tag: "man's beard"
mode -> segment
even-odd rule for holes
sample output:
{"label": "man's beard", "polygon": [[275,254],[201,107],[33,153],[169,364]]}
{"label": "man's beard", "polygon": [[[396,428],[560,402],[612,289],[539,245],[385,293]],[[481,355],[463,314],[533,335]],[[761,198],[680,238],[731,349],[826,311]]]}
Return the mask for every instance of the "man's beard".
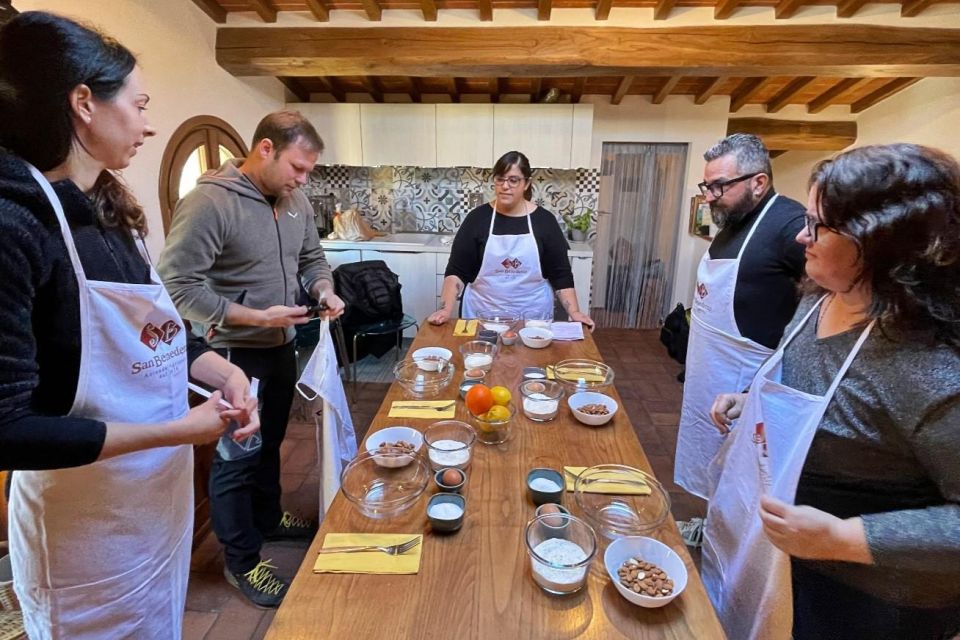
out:
{"label": "man's beard", "polygon": [[711,216],[716,225],[721,229],[731,224],[735,224],[740,221],[755,208],[759,199],[754,197],[751,191],[746,190],[741,198],[730,205],[726,206],[720,205],[719,201],[710,202],[710,208]]}

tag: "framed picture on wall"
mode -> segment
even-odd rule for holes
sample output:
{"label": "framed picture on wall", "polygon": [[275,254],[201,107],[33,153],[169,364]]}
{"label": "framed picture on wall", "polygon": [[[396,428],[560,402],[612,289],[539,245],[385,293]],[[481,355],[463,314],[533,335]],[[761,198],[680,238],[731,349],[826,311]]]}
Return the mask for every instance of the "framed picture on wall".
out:
{"label": "framed picture on wall", "polygon": [[714,228],[709,206],[702,195],[696,195],[691,198],[691,204],[689,228],[689,234],[709,240],[712,240]]}

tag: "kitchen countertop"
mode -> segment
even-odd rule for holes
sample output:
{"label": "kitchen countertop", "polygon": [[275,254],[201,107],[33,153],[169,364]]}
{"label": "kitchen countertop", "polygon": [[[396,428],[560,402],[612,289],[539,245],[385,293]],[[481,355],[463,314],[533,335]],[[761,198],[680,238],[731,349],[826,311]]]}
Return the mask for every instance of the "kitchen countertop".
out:
{"label": "kitchen countertop", "polygon": [[[449,253],[454,235],[429,233],[407,232],[383,235],[367,241],[350,241],[321,239],[321,244],[325,249],[334,250],[359,250],[402,251],[436,253]],[[585,242],[570,242],[569,257],[593,257],[593,248]]]}

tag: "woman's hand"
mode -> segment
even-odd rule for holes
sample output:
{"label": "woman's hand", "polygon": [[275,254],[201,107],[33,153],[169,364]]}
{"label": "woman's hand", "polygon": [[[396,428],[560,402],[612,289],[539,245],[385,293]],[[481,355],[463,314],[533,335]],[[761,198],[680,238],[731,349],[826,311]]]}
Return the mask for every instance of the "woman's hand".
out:
{"label": "woman's hand", "polygon": [[451,314],[449,310],[445,308],[441,308],[436,311],[429,316],[427,321],[434,325],[442,325],[446,323],[450,318]]}
{"label": "woman's hand", "polygon": [[175,432],[173,435],[175,444],[203,444],[214,441],[224,433],[230,420],[238,418],[241,414],[241,409],[227,409],[219,402],[223,394],[219,391],[215,391],[204,403],[191,409],[185,417],[171,424]]}
{"label": "woman's hand", "polygon": [[730,426],[734,420],[740,417],[747,395],[743,393],[733,393],[729,394],[721,394],[716,397],[710,411],[710,415],[713,422],[722,435],[727,435],[730,431]]}
{"label": "woman's hand", "polygon": [[234,440],[242,441],[260,429],[257,398],[250,395],[250,384],[246,375],[239,367],[233,366],[233,370],[227,377],[222,386],[223,397],[239,412],[235,418],[240,427],[231,434]]}
{"label": "woman's hand", "polygon": [[588,326],[590,332],[593,332],[595,328],[595,322],[588,316],[584,313],[580,311],[575,311],[568,314],[571,321],[579,322]]}
{"label": "woman's hand", "polygon": [[803,559],[841,561],[871,564],[872,560],[863,527],[862,519],[858,517],[842,519],[810,506],[792,506],[765,494],[761,499],[759,512],[765,534],[774,546],[792,556]]}

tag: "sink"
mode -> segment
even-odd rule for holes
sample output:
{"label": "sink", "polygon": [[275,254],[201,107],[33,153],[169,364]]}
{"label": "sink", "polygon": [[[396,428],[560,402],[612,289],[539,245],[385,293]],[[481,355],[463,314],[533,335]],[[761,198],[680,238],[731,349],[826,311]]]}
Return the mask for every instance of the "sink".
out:
{"label": "sink", "polygon": [[400,232],[389,234],[376,240],[391,242],[410,244],[427,244],[439,234],[420,232]]}

